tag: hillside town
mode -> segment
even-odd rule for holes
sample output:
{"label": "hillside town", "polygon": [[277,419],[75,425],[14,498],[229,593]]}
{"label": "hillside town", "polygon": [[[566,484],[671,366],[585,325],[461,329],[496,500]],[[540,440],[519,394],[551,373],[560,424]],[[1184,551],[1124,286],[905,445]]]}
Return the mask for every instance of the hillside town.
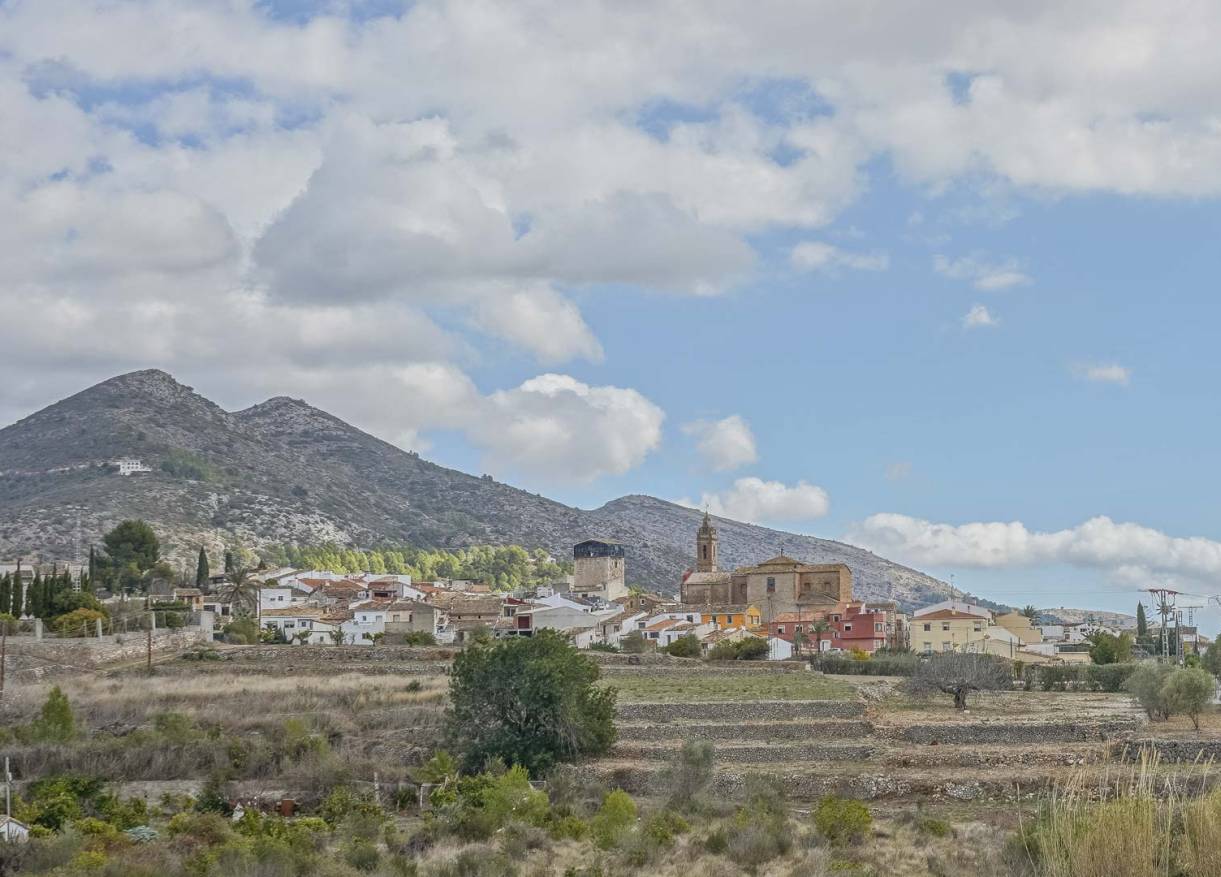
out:
{"label": "hillside town", "polygon": [[[249,574],[257,590],[257,605],[242,606],[225,573],[212,576],[204,587],[172,588],[160,598],[195,612],[210,612],[219,630],[240,616],[253,616],[264,640],[296,645],[465,644],[473,640],[528,637],[543,629],[561,633],[578,648],[636,652],[673,649],[680,639],[688,645],[684,655],[708,657],[719,644],[756,643],[757,656],[775,660],[841,654],[863,658],[883,652],[991,654],[1028,665],[1089,663],[1092,637],[1137,632],[1088,620],[1074,624],[1042,623],[1036,613],[994,610],[962,599],[945,600],[906,612],[896,602],[856,599],[852,573],[846,564],[809,564],[782,554],[732,571],[718,567],[718,532],[707,514],[694,538],[694,565],[677,585],[676,598],[627,587],[629,549],[611,540],[590,539],[573,546],[572,572],[545,586],[498,592],[487,582],[457,579],[414,580],[412,575],[287,568],[264,569]],[[1192,625],[1171,629],[1185,652],[1198,653],[1210,644]]]}

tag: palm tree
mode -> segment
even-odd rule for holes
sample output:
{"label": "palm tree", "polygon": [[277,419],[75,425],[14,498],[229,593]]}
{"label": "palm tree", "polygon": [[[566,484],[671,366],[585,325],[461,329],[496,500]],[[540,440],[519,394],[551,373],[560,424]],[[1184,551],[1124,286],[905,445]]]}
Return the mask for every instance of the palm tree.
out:
{"label": "palm tree", "polygon": [[809,630],[815,634],[815,648],[816,654],[821,654],[821,642],[823,634],[830,631],[831,627],[825,619],[820,619],[810,626]]}
{"label": "palm tree", "polygon": [[224,589],[224,595],[231,605],[234,612],[243,615],[259,615],[260,605],[260,584],[252,578],[249,568],[243,567],[235,570],[228,575],[228,581]]}
{"label": "palm tree", "polygon": [[1027,618],[1032,622],[1035,621],[1039,614],[1039,610],[1032,605],[1027,605],[1021,610],[1021,614]]}

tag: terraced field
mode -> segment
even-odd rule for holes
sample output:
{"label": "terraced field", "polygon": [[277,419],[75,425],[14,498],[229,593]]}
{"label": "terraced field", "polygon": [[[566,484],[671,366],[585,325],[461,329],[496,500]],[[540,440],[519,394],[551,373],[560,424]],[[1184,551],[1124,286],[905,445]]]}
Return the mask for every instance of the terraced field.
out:
{"label": "terraced field", "polygon": [[632,792],[660,792],[660,772],[686,740],[712,741],[716,752],[715,788],[730,795],[753,773],[776,776],[795,802],[811,801],[829,793],[883,802],[1013,802],[1039,796],[1053,780],[1071,775],[1096,775],[1101,783],[1130,771],[1133,753],[1149,738],[1168,733],[1187,738],[1161,742],[1165,760],[1177,758],[1176,774],[1194,774],[1207,783],[1210,750],[1221,746],[1163,725],[1150,726],[1125,694],[1008,692],[980,695],[967,713],[956,713],[947,698],[921,702],[899,695],[897,680],[824,676],[808,671],[781,671],[765,664],[731,671],[695,667],[651,670],[634,676],[627,669],[607,668],[607,682],[620,687],[619,740],[611,756],[597,763],[598,769]]}

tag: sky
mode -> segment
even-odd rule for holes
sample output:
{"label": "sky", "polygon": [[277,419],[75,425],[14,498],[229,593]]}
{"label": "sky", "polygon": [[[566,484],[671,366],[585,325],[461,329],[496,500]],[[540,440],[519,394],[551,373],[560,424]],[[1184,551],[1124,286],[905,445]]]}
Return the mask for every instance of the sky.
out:
{"label": "sky", "polygon": [[90,384],[125,371],[158,366],[230,409],[282,394],[304,399],[406,449],[587,508],[628,493],[647,493],[746,520],[859,544],[997,601],[1133,611],[1145,587],[1173,587],[1190,606],[1221,592],[1221,474],[1217,465],[1221,226],[1221,6],[1191,2],[771,2],[272,0],[0,0],[0,423],[8,423]]}

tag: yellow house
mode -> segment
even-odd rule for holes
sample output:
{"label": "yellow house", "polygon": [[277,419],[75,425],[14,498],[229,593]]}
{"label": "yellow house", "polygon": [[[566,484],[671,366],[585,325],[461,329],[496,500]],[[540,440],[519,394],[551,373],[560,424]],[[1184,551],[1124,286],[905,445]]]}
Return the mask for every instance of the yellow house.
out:
{"label": "yellow house", "polygon": [[910,644],[913,651],[926,653],[939,652],[963,651],[969,643],[983,641],[990,623],[989,617],[950,609],[943,609],[913,618],[910,627]]}
{"label": "yellow house", "polygon": [[702,623],[714,623],[721,629],[736,627],[751,629],[761,626],[762,622],[760,610],[754,605],[743,606],[739,605],[712,605],[699,609]]}
{"label": "yellow house", "polygon": [[1009,631],[1024,645],[1033,644],[1042,642],[1042,636],[1041,631],[1034,627],[1031,620],[1016,610],[996,617],[995,623]]}

